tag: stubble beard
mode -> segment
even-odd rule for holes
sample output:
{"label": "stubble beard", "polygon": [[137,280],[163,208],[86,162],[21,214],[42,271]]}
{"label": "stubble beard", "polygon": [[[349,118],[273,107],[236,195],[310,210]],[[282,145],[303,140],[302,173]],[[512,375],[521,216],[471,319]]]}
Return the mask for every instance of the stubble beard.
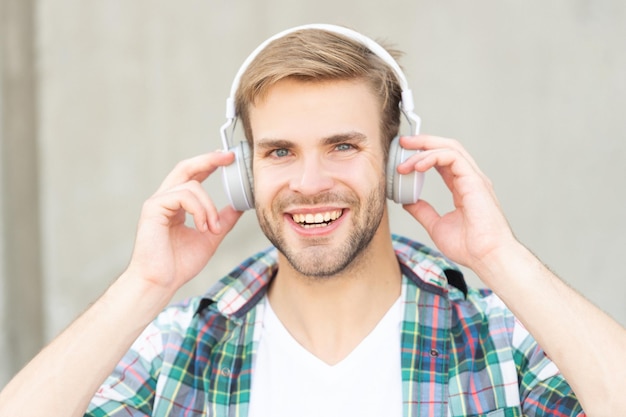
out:
{"label": "stubble beard", "polygon": [[[363,201],[352,195],[347,196],[331,193],[327,193],[313,197],[306,197],[277,198],[272,205],[271,213],[257,207],[256,211],[260,226],[266,237],[285,257],[293,268],[304,277],[323,278],[331,277],[359,267],[364,260],[364,255],[379,227],[383,216],[385,204],[384,181],[379,186],[371,191],[367,198]],[[352,219],[351,230],[347,238],[338,248],[336,244],[328,244],[328,238],[309,238],[307,247],[301,250],[296,250],[289,245],[280,229],[284,222],[282,218],[283,208],[291,204],[313,205],[317,204],[321,205],[336,202],[347,203],[351,210]],[[278,213],[279,219],[272,219],[272,213]]]}

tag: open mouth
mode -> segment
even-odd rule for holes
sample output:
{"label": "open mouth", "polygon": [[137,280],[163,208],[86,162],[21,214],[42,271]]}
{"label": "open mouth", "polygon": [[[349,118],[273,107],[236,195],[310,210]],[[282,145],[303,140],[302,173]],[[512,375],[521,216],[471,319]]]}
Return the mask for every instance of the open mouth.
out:
{"label": "open mouth", "polygon": [[298,224],[304,228],[310,228],[325,227],[329,225],[334,221],[338,219],[343,214],[343,210],[333,210],[333,211],[311,214],[313,213],[301,214],[293,214],[292,217],[293,221]]}

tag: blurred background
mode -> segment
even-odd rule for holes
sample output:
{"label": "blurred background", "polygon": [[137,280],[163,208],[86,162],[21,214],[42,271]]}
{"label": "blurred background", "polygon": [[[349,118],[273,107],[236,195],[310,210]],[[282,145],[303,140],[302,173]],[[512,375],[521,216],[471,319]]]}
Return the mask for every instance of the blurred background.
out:
{"label": "blurred background", "polygon": [[[626,321],[626,274],[618,261],[626,255],[626,125],[626,3],[620,0],[484,1],[264,0],[59,0],[0,0],[0,387],[47,342],[86,308],[125,268],[131,252],[137,219],[143,202],[179,160],[221,147],[218,135],[232,78],[245,57],[264,39],[281,30],[304,23],[325,22],[350,26],[373,38],[387,40],[406,53],[401,62],[413,89],[424,132],[460,139],[493,182],[516,235],[562,278],[624,325]],[[254,214],[247,212],[202,274],[181,291],[177,299],[201,293],[245,257],[269,245],[259,231]],[[424,230],[396,205],[392,209],[392,230],[428,243]],[[452,206],[448,192],[434,173],[429,173],[423,196],[444,211]],[[218,177],[208,179],[205,186],[220,207],[227,202]],[[469,282],[478,287],[481,282],[468,271]]]}

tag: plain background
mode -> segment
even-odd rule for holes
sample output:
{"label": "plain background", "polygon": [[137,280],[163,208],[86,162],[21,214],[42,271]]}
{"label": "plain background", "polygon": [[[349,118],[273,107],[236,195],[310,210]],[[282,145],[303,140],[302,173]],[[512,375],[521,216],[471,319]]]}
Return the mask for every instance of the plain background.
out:
{"label": "plain background", "polygon": [[[620,0],[501,1],[465,1],[211,0],[73,0],[51,1],[0,0],[2,86],[0,90],[1,163],[0,286],[0,385],[83,310],[112,282],[129,261],[138,214],[144,201],[179,160],[222,147],[217,132],[224,119],[225,100],[234,74],[249,52],[270,35],[298,24],[322,22],[346,25],[372,37],[387,40],[406,53],[401,61],[411,85],[425,132],[460,139],[494,183],[502,205],[517,236],[560,276],[620,322],[626,324],[625,275],[620,261],[626,256],[626,190],[626,148],[624,116],[626,101],[626,4]],[[177,299],[202,292],[240,261],[268,244],[258,229],[253,212],[246,214],[199,277],[182,290]],[[392,208],[392,230],[428,243],[428,236],[411,217],[395,204]],[[451,207],[449,194],[435,173],[429,173],[423,196],[443,211]],[[205,186],[219,206],[226,204],[220,177],[210,177]],[[479,286],[481,282],[468,273],[471,284]]]}

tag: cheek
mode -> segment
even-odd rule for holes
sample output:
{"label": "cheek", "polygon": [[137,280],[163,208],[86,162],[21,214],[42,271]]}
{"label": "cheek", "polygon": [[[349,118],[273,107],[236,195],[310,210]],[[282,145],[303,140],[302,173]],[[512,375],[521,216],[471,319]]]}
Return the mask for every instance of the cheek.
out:
{"label": "cheek", "polygon": [[267,170],[253,170],[253,189],[255,197],[255,202],[262,203],[272,199],[285,184],[284,176],[267,172]]}
{"label": "cheek", "polygon": [[352,167],[352,169],[345,169],[344,178],[352,184],[358,184],[362,187],[370,188],[385,180],[385,170],[386,168],[382,161],[377,158],[371,158],[366,161],[363,161],[357,166]]}

